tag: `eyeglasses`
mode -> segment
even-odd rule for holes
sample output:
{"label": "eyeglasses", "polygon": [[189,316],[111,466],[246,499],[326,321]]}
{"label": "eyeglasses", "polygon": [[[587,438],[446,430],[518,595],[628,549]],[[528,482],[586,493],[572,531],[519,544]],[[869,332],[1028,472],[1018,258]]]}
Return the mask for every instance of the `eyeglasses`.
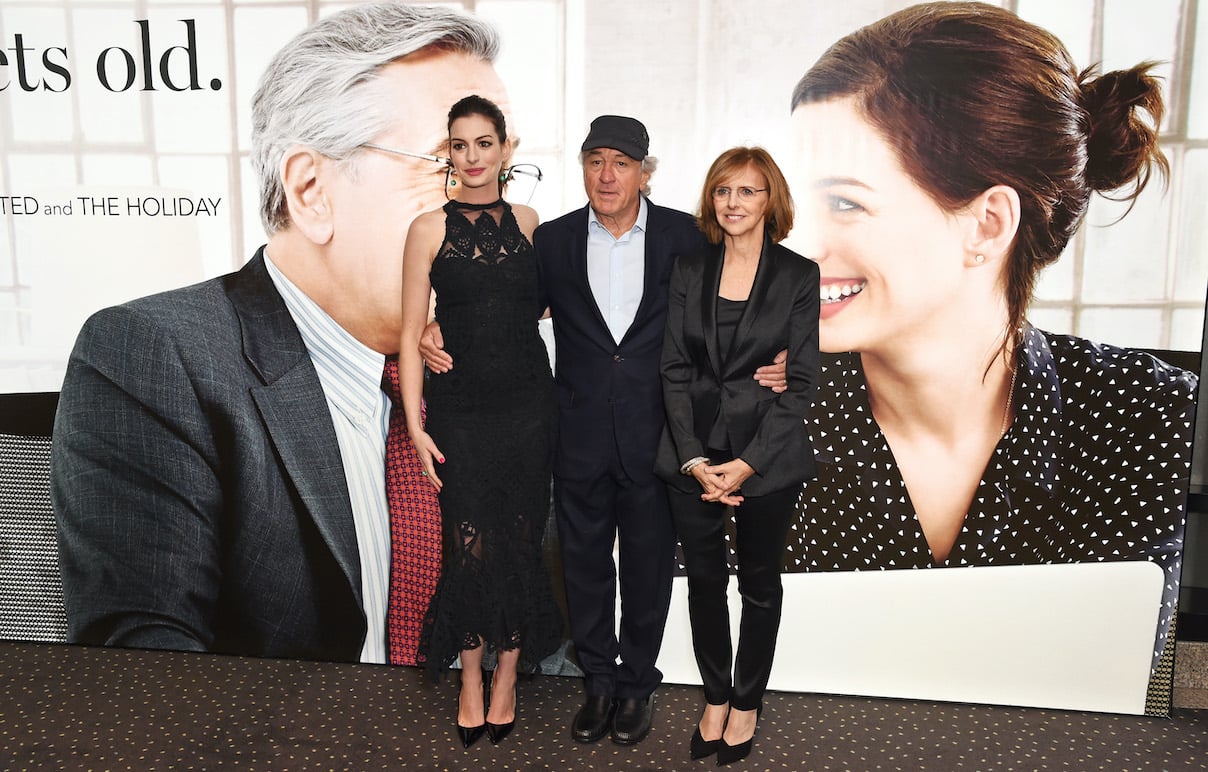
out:
{"label": "eyeglasses", "polygon": [[372,143],[362,143],[359,147],[369,148],[400,156],[417,158],[441,164],[441,165],[451,167],[452,163],[451,159],[430,154],[392,148]]}
{"label": "eyeglasses", "polygon": [[[506,168],[501,181],[501,188],[507,187],[509,183],[515,183],[512,195],[508,196],[509,200],[527,205],[535,192],[537,183],[543,180],[543,173],[536,164],[522,163]],[[446,179],[444,188],[447,199],[451,198],[449,190],[457,185],[452,179],[454,168],[451,159],[436,155],[398,149],[372,143],[362,143],[360,147],[373,149],[395,155],[420,159],[440,164],[445,168]],[[517,175],[528,179],[516,181]]]}
{"label": "eyeglasses", "polygon": [[736,193],[739,199],[743,201],[749,201],[755,198],[758,193],[767,192],[768,188],[758,189],[745,186],[733,189],[726,186],[720,186],[713,189],[712,196],[715,200],[725,200],[729,198],[732,192]]}
{"label": "eyeglasses", "polygon": [[532,177],[538,182],[543,181],[543,174],[540,168],[534,164],[525,163],[523,164],[516,164],[508,168],[505,183],[513,180],[516,174]]}
{"label": "eyeglasses", "polygon": [[504,179],[501,184],[502,190],[509,202],[528,205],[532,199],[538,184],[543,178],[543,173],[537,165],[529,163],[514,164],[505,170]]}

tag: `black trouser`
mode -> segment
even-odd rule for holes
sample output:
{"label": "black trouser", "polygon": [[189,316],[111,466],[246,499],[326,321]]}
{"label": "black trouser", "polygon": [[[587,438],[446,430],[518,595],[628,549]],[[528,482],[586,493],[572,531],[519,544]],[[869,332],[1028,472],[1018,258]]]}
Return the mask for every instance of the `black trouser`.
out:
{"label": "black trouser", "polygon": [[735,512],[738,587],[743,601],[736,658],[732,658],[729,614],[726,595],[729,577],[725,539],[726,507],[718,502],[701,502],[699,493],[688,494],[672,489],[670,494],[673,519],[684,556],[689,588],[689,610],[694,650],[708,703],[716,705],[728,702],[737,710],[759,709],[773,663],[783,595],[780,572],[787,533],[801,488],[795,487],[757,497],[747,496]]}
{"label": "black trouser", "polygon": [[[656,689],[663,676],[656,666],[669,607],[674,561],[674,534],[668,507],[666,486],[651,474],[644,482],[627,479],[615,457],[608,473],[589,480],[554,479],[554,496],[570,624],[578,662],[586,675],[586,692],[591,696],[643,699]],[[619,578],[621,605],[620,636],[615,633],[618,566],[613,559],[614,540],[618,547]]]}

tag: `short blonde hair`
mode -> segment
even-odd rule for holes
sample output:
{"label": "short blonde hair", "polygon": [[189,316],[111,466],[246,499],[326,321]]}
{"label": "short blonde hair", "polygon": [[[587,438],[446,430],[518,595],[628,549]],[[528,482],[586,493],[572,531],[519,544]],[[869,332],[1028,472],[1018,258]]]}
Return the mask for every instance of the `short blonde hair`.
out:
{"label": "short blonde hair", "polygon": [[768,152],[760,147],[736,147],[725,151],[713,162],[706,176],[697,215],[698,226],[710,243],[720,244],[725,234],[718,222],[712,191],[724,181],[749,166],[764,176],[768,190],[768,204],[765,216],[765,232],[774,243],[784,239],[793,228],[794,206],[787,182],[781,171]]}

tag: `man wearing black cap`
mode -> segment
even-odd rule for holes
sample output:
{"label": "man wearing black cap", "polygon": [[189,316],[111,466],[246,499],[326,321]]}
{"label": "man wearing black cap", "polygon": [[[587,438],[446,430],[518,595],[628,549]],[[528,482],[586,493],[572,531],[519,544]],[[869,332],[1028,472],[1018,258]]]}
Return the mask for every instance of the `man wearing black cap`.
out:
{"label": "man wearing black cap", "polygon": [[[701,254],[707,245],[690,215],[655,205],[645,197],[654,164],[645,127],[633,118],[606,115],[593,120],[580,156],[589,205],[538,227],[534,239],[539,258],[542,292],[553,317],[560,421],[558,452],[554,468],[554,493],[572,636],[580,666],[585,671],[587,700],[573,722],[572,737],[581,742],[594,742],[610,731],[614,742],[638,743],[650,730],[654,690],[662,679],[656,664],[669,605],[675,540],[664,484],[652,474],[654,458],[664,421],[660,369],[670,271],[678,254]],[[618,569],[621,600],[620,636],[615,635],[615,603]],[[614,540],[618,549],[618,565],[613,560]]]}

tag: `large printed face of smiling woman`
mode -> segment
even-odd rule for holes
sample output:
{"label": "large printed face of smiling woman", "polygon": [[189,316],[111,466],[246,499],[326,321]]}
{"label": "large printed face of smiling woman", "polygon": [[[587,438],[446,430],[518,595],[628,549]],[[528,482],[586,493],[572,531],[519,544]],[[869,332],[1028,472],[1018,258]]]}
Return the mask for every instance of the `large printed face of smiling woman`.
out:
{"label": "large printed face of smiling woman", "polygon": [[798,203],[799,237],[794,244],[819,263],[821,272],[820,347],[823,352],[852,351],[894,357],[910,352],[933,350],[937,342],[956,333],[970,319],[983,317],[987,303],[992,305],[997,281],[991,270],[970,271],[968,247],[971,217],[943,210],[903,169],[892,146],[861,114],[851,97],[801,105],[792,113],[797,154],[793,189]]}

